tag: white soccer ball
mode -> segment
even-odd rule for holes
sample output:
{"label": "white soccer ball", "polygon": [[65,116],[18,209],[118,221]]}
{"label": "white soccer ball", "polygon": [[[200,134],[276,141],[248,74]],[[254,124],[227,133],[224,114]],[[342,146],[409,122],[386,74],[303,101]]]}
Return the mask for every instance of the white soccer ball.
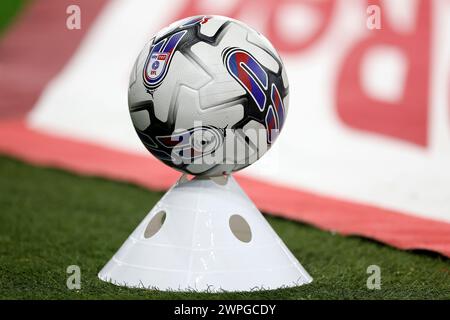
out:
{"label": "white soccer ball", "polygon": [[273,144],[283,125],[288,110],[288,81],[281,58],[268,40],[262,35],[241,22],[221,16],[196,16],[177,21],[159,32],[144,48],[138,57],[131,73],[128,96],[129,109],[134,126],[139,137],[149,151],[166,164],[185,173],[204,176],[214,176],[226,174],[242,169],[259,159]]}

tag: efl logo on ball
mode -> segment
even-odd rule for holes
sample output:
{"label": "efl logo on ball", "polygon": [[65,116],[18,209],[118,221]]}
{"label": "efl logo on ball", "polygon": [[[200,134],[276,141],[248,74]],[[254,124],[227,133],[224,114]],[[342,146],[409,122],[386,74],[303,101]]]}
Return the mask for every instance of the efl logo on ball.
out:
{"label": "efl logo on ball", "polygon": [[146,63],[144,70],[144,82],[146,86],[149,90],[153,90],[157,88],[161,83],[167,73],[173,54],[178,44],[183,37],[186,33],[186,31],[181,31],[172,35],[168,38],[163,39],[159,41],[151,47]]}

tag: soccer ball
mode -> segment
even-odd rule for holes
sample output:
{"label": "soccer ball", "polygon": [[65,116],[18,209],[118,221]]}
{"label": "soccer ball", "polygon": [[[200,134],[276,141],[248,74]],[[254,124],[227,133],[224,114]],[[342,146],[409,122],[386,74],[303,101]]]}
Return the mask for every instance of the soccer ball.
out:
{"label": "soccer ball", "polygon": [[279,55],[269,41],[261,34],[239,21],[221,16],[195,16],[175,22],[152,38],[139,55],[131,72],[128,96],[128,101],[132,122],[139,137],[147,149],[155,156],[166,164],[185,173],[202,176],[214,176],[228,174],[246,167],[261,157],[275,141],[283,125],[288,110],[288,82],[284,66]]}

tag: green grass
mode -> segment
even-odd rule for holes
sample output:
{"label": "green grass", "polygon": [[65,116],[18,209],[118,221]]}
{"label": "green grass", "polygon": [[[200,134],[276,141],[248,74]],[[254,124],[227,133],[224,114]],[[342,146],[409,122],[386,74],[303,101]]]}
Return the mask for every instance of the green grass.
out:
{"label": "green grass", "polygon": [[20,12],[30,0],[2,0],[0,3],[0,37],[5,30],[14,20]]}
{"label": "green grass", "polygon": [[[214,294],[163,292],[124,288],[100,281],[96,274],[111,257],[163,193],[149,191],[139,187],[93,177],[82,177],[55,169],[34,167],[9,158],[0,157],[0,299],[109,299],[113,298],[136,299],[237,299],[241,298],[260,299],[363,299],[412,299],[450,299],[450,264],[448,259],[431,254],[400,251],[375,242],[355,237],[345,237],[316,229],[307,225],[268,216],[269,222],[314,278],[313,284],[290,289],[263,292]],[[81,269],[82,288],[78,291],[68,290],[66,286],[66,268],[70,265],[79,265]],[[382,290],[370,290],[366,288],[367,267],[373,263],[381,267]]]}

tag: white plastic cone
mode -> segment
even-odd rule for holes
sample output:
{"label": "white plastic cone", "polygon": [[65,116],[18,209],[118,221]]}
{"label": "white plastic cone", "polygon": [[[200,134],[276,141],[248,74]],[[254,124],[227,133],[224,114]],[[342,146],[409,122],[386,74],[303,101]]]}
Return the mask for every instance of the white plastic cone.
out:
{"label": "white plastic cone", "polygon": [[98,275],[100,279],[124,286],[164,290],[187,291],[191,290],[212,292],[221,291],[249,291],[257,289],[272,289],[297,286],[311,282],[313,280],[273,230],[263,216],[231,176],[217,179],[200,179],[188,180],[183,176],[163,197],[149,213]]}

